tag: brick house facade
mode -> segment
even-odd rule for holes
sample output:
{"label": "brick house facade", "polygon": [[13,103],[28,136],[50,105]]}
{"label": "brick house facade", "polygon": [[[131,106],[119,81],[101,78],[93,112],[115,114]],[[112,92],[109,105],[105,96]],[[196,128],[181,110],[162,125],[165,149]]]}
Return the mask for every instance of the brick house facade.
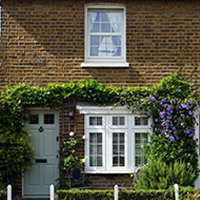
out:
{"label": "brick house facade", "polygon": [[[164,77],[172,73],[178,73],[187,81],[194,84],[195,89],[200,94],[200,81],[199,77],[200,65],[200,2],[196,0],[180,0],[176,1],[156,0],[143,1],[135,0],[79,0],[75,1],[65,0],[1,0],[1,57],[0,86],[3,89],[6,85],[24,82],[27,84],[38,86],[44,86],[48,83],[66,84],[72,81],[88,78],[94,79],[107,85],[130,87],[139,87],[149,86],[160,81]],[[125,61],[129,66],[117,66],[110,64],[107,66],[102,65],[95,66],[95,61],[89,66],[83,66],[87,56],[85,53],[92,45],[88,47],[85,42],[86,38],[85,33],[89,34],[86,30],[87,16],[85,12],[88,5],[88,12],[104,9],[111,10],[116,10],[123,13],[125,23],[123,28],[125,35],[122,34],[124,44],[123,53]],[[111,189],[116,184],[126,186],[131,186],[131,180],[128,173],[111,173],[87,173],[86,176],[90,179],[92,187],[102,189]],[[76,121],[75,125],[71,125],[70,129],[75,130],[79,135],[85,131],[84,124],[84,114],[80,114],[80,110],[76,110]],[[59,130],[62,130],[63,119],[61,113],[59,119],[60,125]],[[59,107],[60,114],[63,107],[63,105]],[[67,100],[64,105],[69,105]]]}

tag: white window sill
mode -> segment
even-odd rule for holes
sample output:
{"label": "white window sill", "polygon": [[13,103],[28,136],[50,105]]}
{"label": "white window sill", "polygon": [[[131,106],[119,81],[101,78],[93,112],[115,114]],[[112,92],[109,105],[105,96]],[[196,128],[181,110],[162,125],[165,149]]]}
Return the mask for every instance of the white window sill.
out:
{"label": "white window sill", "polygon": [[85,63],[81,63],[81,67],[129,67],[129,63],[125,62],[83,62]]}
{"label": "white window sill", "polygon": [[95,171],[85,170],[85,173],[88,174],[128,174],[133,173],[133,170],[128,170],[120,171],[122,170],[108,171],[103,171],[97,170]]}

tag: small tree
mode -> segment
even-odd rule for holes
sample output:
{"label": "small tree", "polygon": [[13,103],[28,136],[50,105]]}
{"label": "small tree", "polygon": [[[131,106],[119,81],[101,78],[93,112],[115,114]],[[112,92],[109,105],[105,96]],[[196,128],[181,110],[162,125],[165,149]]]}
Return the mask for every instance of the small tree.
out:
{"label": "small tree", "polygon": [[173,163],[167,164],[162,161],[162,157],[159,157],[157,160],[153,159],[148,159],[148,164],[141,168],[140,177],[136,186],[137,189],[168,189],[168,188],[176,183],[182,186],[193,186],[195,177],[196,177],[195,172],[192,165],[188,166],[183,162],[177,161],[171,162]]}

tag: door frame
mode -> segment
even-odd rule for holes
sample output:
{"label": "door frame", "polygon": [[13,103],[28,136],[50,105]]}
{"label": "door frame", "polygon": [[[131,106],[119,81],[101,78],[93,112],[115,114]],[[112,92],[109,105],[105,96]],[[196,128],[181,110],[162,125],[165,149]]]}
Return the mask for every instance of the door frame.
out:
{"label": "door frame", "polygon": [[[58,128],[58,134],[56,135],[60,136],[60,129],[59,110],[58,108],[52,109],[48,107],[43,108],[39,107],[35,107],[33,108],[29,108],[30,113],[32,111],[39,111],[37,112],[45,111],[43,112],[48,111],[52,111],[57,115],[56,120],[57,124],[58,122],[57,128],[58,126],[57,130]],[[30,195],[25,195],[24,190],[24,175],[23,173],[22,180],[22,198],[49,198],[49,195],[45,196],[44,194],[43,196],[39,195],[32,196]],[[60,139],[58,142],[58,149],[56,150],[60,150]],[[59,177],[59,167],[57,171],[58,179]],[[58,162],[59,164],[59,159],[60,157],[58,154]],[[24,124],[26,123],[25,121]],[[55,141],[56,143],[56,140]],[[50,195],[50,192],[49,193]]]}

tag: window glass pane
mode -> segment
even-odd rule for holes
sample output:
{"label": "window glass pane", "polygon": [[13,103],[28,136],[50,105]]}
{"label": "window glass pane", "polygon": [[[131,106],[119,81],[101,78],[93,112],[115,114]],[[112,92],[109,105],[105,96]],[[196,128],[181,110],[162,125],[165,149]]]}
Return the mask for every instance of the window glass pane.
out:
{"label": "window glass pane", "polygon": [[101,32],[106,33],[107,32],[108,34],[111,30],[111,24],[107,23],[102,23],[101,26]]}
{"label": "window glass pane", "polygon": [[119,23],[113,23],[112,26],[111,31],[114,33],[120,33],[121,31],[121,24]]}
{"label": "window glass pane", "polygon": [[110,14],[106,12],[102,12],[101,15],[101,21],[104,22],[110,22],[109,17],[108,15]]}
{"label": "window glass pane", "polygon": [[112,117],[112,125],[122,125],[120,126],[125,125],[125,117]]}
{"label": "window glass pane", "polygon": [[135,125],[137,126],[139,126],[146,125],[144,126],[148,125],[148,118],[146,117],[135,117]]}
{"label": "window glass pane", "polygon": [[99,125],[102,125],[102,117],[89,117],[89,125],[93,126],[97,125],[101,126]]}
{"label": "window glass pane", "polygon": [[145,147],[143,146],[148,143],[148,134],[146,133],[136,133],[135,136],[135,165],[138,166],[144,164],[146,164],[147,160],[143,153],[143,150],[141,150]]}
{"label": "window glass pane", "polygon": [[98,56],[99,54],[99,49],[98,51],[99,47],[98,46],[96,47],[91,47],[90,50],[90,56]]}
{"label": "window glass pane", "polygon": [[92,23],[96,22],[100,22],[100,12],[90,12],[90,22]]}
{"label": "window glass pane", "polygon": [[121,37],[119,36],[112,36],[112,41],[113,43],[112,44],[117,47],[120,47],[121,45]]}
{"label": "window glass pane", "polygon": [[54,114],[44,114],[44,124],[54,124]]}
{"label": "window glass pane", "polygon": [[125,125],[125,118],[123,117],[119,117],[119,125]]}
{"label": "window glass pane", "polygon": [[98,46],[99,46],[100,41],[100,37],[98,36],[91,36],[90,42],[91,40],[91,46],[95,45]]}
{"label": "window glass pane", "polygon": [[148,118],[146,117],[142,117],[142,125],[148,125]]}
{"label": "window glass pane", "polygon": [[96,33],[100,32],[100,23],[91,23],[90,26],[90,32],[92,33],[96,32]]}
{"label": "window glass pane", "polygon": [[90,158],[89,157],[90,166],[102,166],[102,155],[103,151],[102,144],[102,133],[90,133],[89,135],[90,139],[89,137],[90,144],[89,148]]}
{"label": "window glass pane", "polygon": [[[108,31],[103,31],[102,29],[102,32],[109,32],[111,31],[115,33],[121,33],[121,28],[122,14],[119,12],[113,13],[115,12],[102,12],[101,15],[101,19],[100,21],[102,24],[107,24],[105,23],[109,24],[109,28]],[[101,26],[103,27],[105,25]]]}
{"label": "window glass pane", "polygon": [[116,167],[125,166],[125,138],[124,140],[125,134],[123,133],[113,133],[113,140],[112,144],[113,160],[112,158],[113,162],[113,167]]}
{"label": "window glass pane", "polygon": [[112,117],[112,125],[118,125],[118,117]]}
{"label": "window glass pane", "polygon": [[29,124],[39,124],[39,115],[37,114],[30,114],[29,117]]}
{"label": "window glass pane", "polygon": [[102,125],[102,117],[97,117],[97,125]]}

